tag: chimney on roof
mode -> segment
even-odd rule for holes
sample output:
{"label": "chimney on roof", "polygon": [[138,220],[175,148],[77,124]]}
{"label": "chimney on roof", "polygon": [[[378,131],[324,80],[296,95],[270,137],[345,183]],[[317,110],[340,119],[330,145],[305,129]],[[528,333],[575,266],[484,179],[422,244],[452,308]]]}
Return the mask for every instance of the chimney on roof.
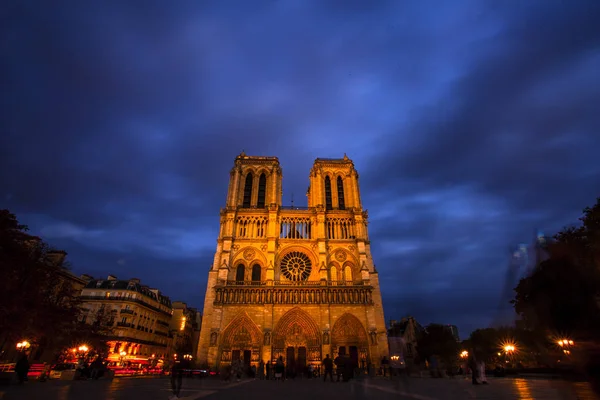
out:
{"label": "chimney on roof", "polygon": [[131,277],[130,282],[139,284],[140,283],[140,279],[138,278],[132,278]]}
{"label": "chimney on roof", "polygon": [[111,281],[115,281],[119,279],[117,277],[113,275],[109,275],[107,279],[107,280]]}

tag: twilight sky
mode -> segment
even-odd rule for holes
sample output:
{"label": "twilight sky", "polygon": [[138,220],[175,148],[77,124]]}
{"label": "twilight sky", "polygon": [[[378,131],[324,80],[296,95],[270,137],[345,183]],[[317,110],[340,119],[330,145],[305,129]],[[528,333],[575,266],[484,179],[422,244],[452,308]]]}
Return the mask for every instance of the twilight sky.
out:
{"label": "twilight sky", "polygon": [[184,1],[7,1],[0,12],[0,208],[8,208],[50,244],[67,251],[75,272],[104,277],[110,272],[121,278],[137,277],[171,297],[201,308],[218,232],[218,211],[224,204],[232,161],[238,153],[279,156],[284,175],[284,204],[305,205],[309,170],[316,157],[342,157],[346,152],[359,171],[364,206],[369,210],[373,256],[381,277],[386,320],[412,314],[421,322],[457,323],[463,337],[477,327],[487,326],[495,316],[508,265],[510,246],[530,241],[536,229],[550,233],[577,221],[583,207],[593,204],[600,193],[600,7],[598,0],[558,1],[365,1],[354,0]]}

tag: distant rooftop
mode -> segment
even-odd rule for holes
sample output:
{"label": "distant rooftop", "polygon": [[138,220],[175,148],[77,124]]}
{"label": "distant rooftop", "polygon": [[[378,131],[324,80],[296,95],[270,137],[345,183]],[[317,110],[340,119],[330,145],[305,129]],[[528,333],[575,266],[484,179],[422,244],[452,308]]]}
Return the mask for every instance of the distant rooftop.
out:
{"label": "distant rooftop", "polygon": [[328,162],[343,163],[347,163],[352,162],[347,156],[345,153],[343,158],[316,158],[315,162]]}
{"label": "distant rooftop", "polygon": [[255,160],[274,161],[279,162],[278,157],[272,156],[251,156],[247,155],[243,150],[237,157],[236,155],[236,160]]}

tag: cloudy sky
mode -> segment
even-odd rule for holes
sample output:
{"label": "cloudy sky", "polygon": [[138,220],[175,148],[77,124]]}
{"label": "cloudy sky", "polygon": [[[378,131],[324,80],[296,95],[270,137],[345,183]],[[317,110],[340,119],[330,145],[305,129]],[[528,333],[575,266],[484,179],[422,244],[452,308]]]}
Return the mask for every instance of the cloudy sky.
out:
{"label": "cloudy sky", "polygon": [[495,315],[506,275],[510,247],[530,240],[537,229],[550,233],[577,221],[583,207],[594,203],[600,189],[600,1],[362,1],[356,0],[182,1],[97,1],[47,2],[14,0],[3,3],[1,15],[0,208],[8,208],[50,244],[67,251],[75,272],[100,276],[137,277],[173,297],[201,307],[218,232],[218,213],[225,201],[230,168],[237,153],[279,156],[284,174],[284,203],[304,204],[309,170],[316,157],[342,157],[346,152],[359,170],[364,205],[369,211],[373,254],[381,279],[386,319],[412,314],[421,322],[456,323],[464,336],[476,327],[487,326]]}

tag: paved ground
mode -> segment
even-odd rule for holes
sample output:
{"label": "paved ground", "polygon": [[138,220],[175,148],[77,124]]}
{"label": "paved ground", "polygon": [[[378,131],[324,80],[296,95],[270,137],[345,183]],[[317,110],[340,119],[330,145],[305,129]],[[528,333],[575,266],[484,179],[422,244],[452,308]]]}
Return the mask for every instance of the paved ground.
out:
{"label": "paved ground", "polygon": [[[474,399],[507,400],[521,399],[526,400],[600,400],[590,391],[588,383],[573,383],[535,379],[492,378],[489,385],[472,386],[469,380],[459,379],[445,379],[413,378],[408,381],[408,386],[380,378],[369,380],[358,380],[345,383],[325,383],[320,380],[289,380],[284,382],[249,380],[239,382],[227,383],[212,379],[198,380],[185,380],[181,394],[183,400],[215,400],[219,399],[246,400],[266,400],[270,399],[287,400],[309,400],[328,399],[360,400],[364,399],[393,400]],[[0,387],[0,399],[5,400],[22,399],[33,400],[167,400],[170,394],[168,378],[117,378],[112,381],[82,381],[68,382],[54,381],[43,383],[32,382],[21,386]]]}

